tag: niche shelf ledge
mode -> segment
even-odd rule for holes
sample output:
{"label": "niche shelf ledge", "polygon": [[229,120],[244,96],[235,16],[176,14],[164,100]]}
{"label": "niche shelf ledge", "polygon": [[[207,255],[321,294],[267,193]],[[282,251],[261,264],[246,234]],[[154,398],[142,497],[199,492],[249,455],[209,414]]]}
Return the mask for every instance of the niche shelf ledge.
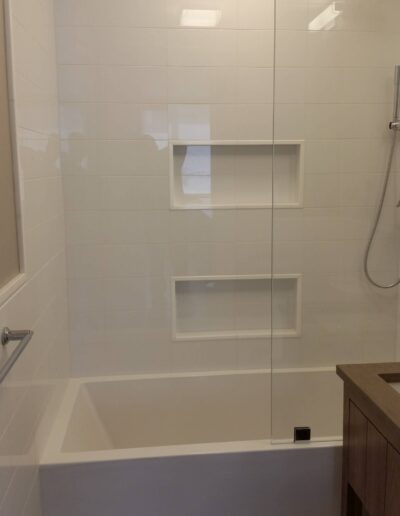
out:
{"label": "niche shelf ledge", "polygon": [[272,208],[298,208],[303,206],[304,167],[304,140],[274,141],[257,140],[253,141],[222,140],[198,141],[177,141],[170,141],[169,150],[170,207],[176,210]]}
{"label": "niche shelf ledge", "polygon": [[[207,340],[247,338],[251,339],[264,338],[293,338],[301,336],[301,286],[302,276],[298,274],[275,275],[213,276],[172,277],[172,328],[174,340]],[[271,290],[273,286],[273,329],[271,331]]]}

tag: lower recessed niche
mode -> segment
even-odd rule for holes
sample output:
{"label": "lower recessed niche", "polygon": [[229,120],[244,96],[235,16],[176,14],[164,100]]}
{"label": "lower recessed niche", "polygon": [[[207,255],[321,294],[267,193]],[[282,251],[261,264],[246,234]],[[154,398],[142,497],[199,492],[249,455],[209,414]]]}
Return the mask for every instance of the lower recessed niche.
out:
{"label": "lower recessed niche", "polygon": [[303,197],[303,164],[304,158],[303,141],[220,141],[194,142],[172,141],[170,145],[170,183],[171,205],[172,209],[188,209],[259,208],[275,206],[282,208],[302,207]]}
{"label": "lower recessed niche", "polygon": [[[301,275],[277,275],[272,278],[268,275],[242,276],[179,277],[172,278],[173,316],[173,337],[177,340],[192,340],[272,337],[296,337],[300,335],[301,327]],[[271,315],[273,322],[273,331],[271,327]]]}

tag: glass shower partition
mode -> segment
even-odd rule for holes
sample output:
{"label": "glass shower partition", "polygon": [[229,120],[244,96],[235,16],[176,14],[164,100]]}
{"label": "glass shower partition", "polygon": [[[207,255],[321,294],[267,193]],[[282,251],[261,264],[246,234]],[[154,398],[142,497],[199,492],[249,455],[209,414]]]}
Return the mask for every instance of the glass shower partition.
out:
{"label": "glass shower partition", "polygon": [[[272,281],[272,212],[274,16],[273,1],[255,2],[251,9],[244,3],[212,1],[206,9],[199,9],[194,2],[167,2],[167,9],[174,28],[169,28],[168,87],[170,226],[170,250],[172,273],[172,370],[192,374],[200,371],[209,375],[208,388],[202,391],[199,408],[208,407],[215,415],[203,419],[210,422],[222,417],[225,421],[219,440],[234,441],[266,440],[270,438],[271,419],[270,400]],[[219,378],[220,394],[211,388],[211,378]],[[293,289],[293,280],[288,280],[287,290]]]}
{"label": "glass shower partition", "polygon": [[[342,392],[340,383],[335,374],[335,364],[394,361],[396,354],[397,291],[377,289],[369,284],[363,272],[363,257],[381,191],[389,153],[391,136],[388,126],[392,110],[394,64],[400,62],[400,33],[393,20],[398,19],[399,7],[396,3],[379,1],[359,2],[352,0],[304,2],[276,0],[276,30],[274,96],[274,140],[273,289],[272,396],[272,438],[274,442],[292,442],[296,428],[311,429],[311,440],[334,440],[341,437]],[[393,174],[385,201],[385,208],[370,258],[371,271],[378,281],[389,282],[397,279],[399,254],[397,244],[395,178]],[[299,436],[308,439],[307,431]]]}

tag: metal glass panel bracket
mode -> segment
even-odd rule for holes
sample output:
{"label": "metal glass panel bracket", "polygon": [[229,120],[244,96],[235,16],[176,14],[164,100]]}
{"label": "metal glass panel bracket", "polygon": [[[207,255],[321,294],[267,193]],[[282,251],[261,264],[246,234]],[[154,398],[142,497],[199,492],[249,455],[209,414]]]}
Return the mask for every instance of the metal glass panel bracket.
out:
{"label": "metal glass panel bracket", "polygon": [[18,344],[11,354],[11,355],[5,357],[5,359],[0,362],[0,384],[2,383],[24,350],[31,339],[33,335],[33,331],[27,330],[13,331],[6,327],[1,331],[0,338],[1,346],[3,347],[7,346],[11,342],[19,342]]}

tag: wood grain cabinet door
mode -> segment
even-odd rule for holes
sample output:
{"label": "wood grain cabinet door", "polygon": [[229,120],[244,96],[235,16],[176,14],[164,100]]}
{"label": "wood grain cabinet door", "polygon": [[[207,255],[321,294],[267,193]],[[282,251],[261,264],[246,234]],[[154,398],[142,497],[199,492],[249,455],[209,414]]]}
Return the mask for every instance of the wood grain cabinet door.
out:
{"label": "wood grain cabinet door", "polygon": [[392,446],[388,445],[387,462],[386,492],[385,512],[385,516],[400,516],[400,455]]}
{"label": "wood grain cabinet door", "polygon": [[366,418],[358,408],[350,401],[349,415],[348,438],[348,482],[361,501],[364,501],[366,472],[366,455],[368,422]]}
{"label": "wood grain cabinet door", "polygon": [[[388,446],[387,441],[379,431],[368,421],[367,436],[366,467],[365,491],[364,504],[369,516],[385,516],[385,502],[386,480],[386,472],[387,450]],[[400,512],[397,514],[400,516]]]}

